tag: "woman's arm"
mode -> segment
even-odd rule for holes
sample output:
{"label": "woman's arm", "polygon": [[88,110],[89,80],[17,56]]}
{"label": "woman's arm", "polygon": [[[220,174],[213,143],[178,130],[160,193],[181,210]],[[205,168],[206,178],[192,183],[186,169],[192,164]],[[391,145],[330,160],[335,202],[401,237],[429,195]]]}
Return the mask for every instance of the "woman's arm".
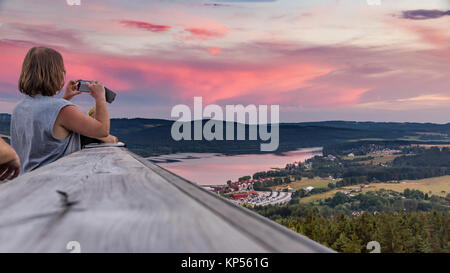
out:
{"label": "woman's arm", "polygon": [[110,120],[109,113],[107,108],[105,95],[105,91],[103,83],[102,83],[95,81],[92,85],[88,83],[87,85],[91,91],[90,93],[92,97],[96,100],[96,110],[95,119],[100,122],[103,126],[103,128],[106,132],[106,136],[102,136],[105,137],[109,135],[110,127]]}
{"label": "woman's arm", "polygon": [[20,161],[18,156],[12,147],[10,146],[0,137],[0,181],[2,181],[11,176],[10,180],[18,176],[20,172]]}
{"label": "woman's arm", "polygon": [[91,85],[87,84],[91,91],[90,94],[96,101],[96,114],[94,119],[80,112],[77,107],[72,105],[64,107],[59,113],[54,126],[54,134],[58,139],[61,134],[58,132],[61,127],[68,131],[72,131],[92,138],[103,138],[109,136],[110,122],[105,96],[105,91],[102,83],[95,82]]}

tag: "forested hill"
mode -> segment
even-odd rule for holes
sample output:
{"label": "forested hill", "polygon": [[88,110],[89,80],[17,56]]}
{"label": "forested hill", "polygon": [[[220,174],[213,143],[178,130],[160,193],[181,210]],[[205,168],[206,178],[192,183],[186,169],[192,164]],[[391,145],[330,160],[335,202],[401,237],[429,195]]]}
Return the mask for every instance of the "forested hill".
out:
{"label": "forested hill", "polygon": [[406,122],[402,123],[396,122],[368,122],[346,121],[323,121],[321,122],[313,122],[291,123],[285,123],[287,124],[301,126],[321,126],[339,128],[355,129],[364,130],[392,130],[392,129],[405,131],[428,132],[433,132],[450,133],[450,123],[445,124],[423,123],[416,123]]}
{"label": "forested hill", "polygon": [[[441,143],[450,142],[450,123],[445,125],[426,123],[388,123],[366,122],[336,121],[327,121],[323,122],[289,123],[280,124],[280,138],[279,153],[305,147],[314,147],[357,140],[401,140],[410,142],[423,143],[437,142]],[[159,119],[150,119],[137,118],[133,119],[111,119],[111,134],[115,135],[122,141],[126,143],[128,148],[142,156],[147,156],[180,152],[208,152],[232,154],[260,153],[260,141],[182,141],[174,141],[171,136],[171,127],[174,121]],[[0,114],[0,134],[9,135],[10,114]],[[248,125],[245,132],[249,130]],[[225,123],[223,123],[225,133]]]}

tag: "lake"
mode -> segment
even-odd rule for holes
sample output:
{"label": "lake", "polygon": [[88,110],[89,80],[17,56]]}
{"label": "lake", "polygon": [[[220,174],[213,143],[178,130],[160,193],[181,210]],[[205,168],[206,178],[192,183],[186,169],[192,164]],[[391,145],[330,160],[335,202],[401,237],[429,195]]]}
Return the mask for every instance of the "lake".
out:
{"label": "lake", "polygon": [[182,153],[146,158],[164,168],[188,180],[201,185],[215,185],[226,184],[227,180],[235,181],[240,177],[253,174],[260,171],[266,171],[272,168],[284,168],[287,163],[302,162],[317,155],[322,155],[322,148],[305,148],[294,151],[287,152],[282,155],[270,154],[253,154],[228,156],[220,154],[206,153]]}

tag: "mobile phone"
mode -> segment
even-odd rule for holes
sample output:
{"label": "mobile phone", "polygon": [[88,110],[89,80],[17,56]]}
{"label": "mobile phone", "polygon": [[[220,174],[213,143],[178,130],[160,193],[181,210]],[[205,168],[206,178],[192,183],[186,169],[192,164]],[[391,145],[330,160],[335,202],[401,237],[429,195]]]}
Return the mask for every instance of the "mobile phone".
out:
{"label": "mobile phone", "polygon": [[91,84],[91,81],[80,80],[79,82],[78,80],[77,86],[77,90],[81,92],[90,92],[90,90],[87,85],[87,83]]}
{"label": "mobile phone", "polygon": [[[81,92],[90,92],[90,90],[87,85],[87,83],[91,84],[93,82],[91,81],[79,80],[77,84],[77,90]],[[105,96],[106,100],[108,103],[112,103],[115,99],[116,95],[116,93],[105,87]]]}

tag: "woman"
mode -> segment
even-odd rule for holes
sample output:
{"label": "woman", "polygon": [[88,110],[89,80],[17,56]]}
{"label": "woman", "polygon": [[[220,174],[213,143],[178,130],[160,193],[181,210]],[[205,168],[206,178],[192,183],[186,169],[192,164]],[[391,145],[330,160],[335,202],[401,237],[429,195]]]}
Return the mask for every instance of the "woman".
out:
{"label": "woman", "polygon": [[64,156],[80,150],[80,134],[94,138],[103,138],[109,136],[110,120],[105,98],[105,89],[101,82],[95,81],[88,85],[90,92],[96,103],[96,116],[92,118],[82,113],[70,100],[81,92],[76,90],[77,81],[70,81],[67,86],[63,100],[54,97],[64,86],[66,72],[61,54],[53,49],[42,47],[34,47],[29,50],[24,60],[18,86],[21,93],[25,94],[25,98],[14,108],[11,121],[11,144],[16,151],[22,164],[21,169],[23,174],[55,161]]}

